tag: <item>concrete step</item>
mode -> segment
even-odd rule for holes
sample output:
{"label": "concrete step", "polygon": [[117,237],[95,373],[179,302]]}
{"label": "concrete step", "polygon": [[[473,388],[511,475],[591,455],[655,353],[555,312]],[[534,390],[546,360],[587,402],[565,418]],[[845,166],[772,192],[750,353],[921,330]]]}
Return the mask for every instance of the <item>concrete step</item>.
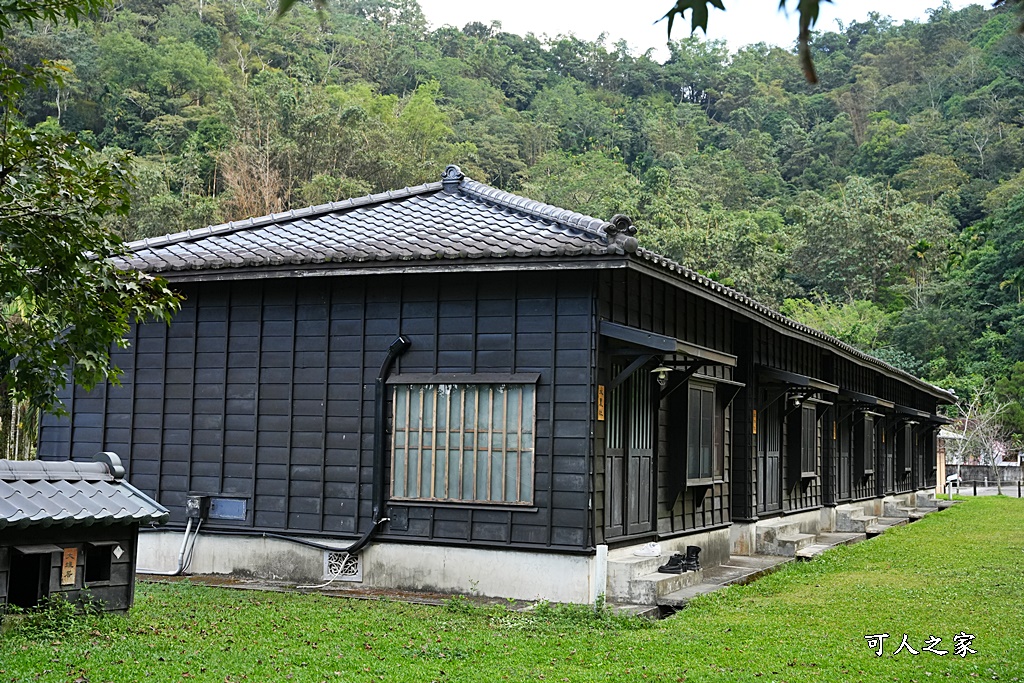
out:
{"label": "concrete step", "polygon": [[886,517],[907,519],[910,523],[923,518],[929,511],[909,506],[900,506],[895,508],[886,507],[885,514]]}
{"label": "concrete step", "polygon": [[760,521],[755,528],[755,550],[757,554],[793,557],[796,551],[813,542],[813,535],[801,533],[799,524],[782,518]]}
{"label": "concrete step", "polygon": [[907,517],[909,516],[906,510],[908,506],[906,502],[901,499],[885,499],[883,502],[883,517]]}
{"label": "concrete step", "polygon": [[861,508],[856,508],[848,510],[843,510],[837,507],[835,521],[836,532],[853,533],[867,533],[868,527],[875,525],[878,518],[875,516],[865,514]]}
{"label": "concrete step", "polygon": [[662,596],[672,593],[702,582],[703,578],[703,569],[695,571],[684,572],[680,574],[670,574],[655,572],[638,577],[630,582],[627,593],[624,597],[630,603],[639,604],[656,605]]}
{"label": "concrete step", "polygon": [[960,502],[955,500],[937,500],[937,506],[939,510],[944,510],[949,508]]}
{"label": "concrete step", "polygon": [[628,582],[639,576],[657,571],[658,567],[666,563],[672,553],[665,553],[659,556],[651,557],[639,557],[629,553],[619,553],[611,552],[608,558],[608,572],[609,582],[618,581]]}
{"label": "concrete step", "polygon": [[678,609],[684,607],[694,598],[698,596],[719,590],[726,587],[722,585],[706,583],[703,583],[685,588],[666,595],[659,599],[659,605],[664,605]]}
{"label": "concrete step", "polygon": [[922,519],[929,514],[937,511],[937,508],[917,507],[912,508],[907,508],[908,518],[912,522]]}
{"label": "concrete step", "polygon": [[848,545],[866,540],[866,534],[862,533],[822,533],[817,535],[814,543],[803,548],[796,553],[796,559],[799,561],[808,561],[835,547],[842,545]]}
{"label": "concrete step", "polygon": [[613,614],[625,616],[637,616],[655,620],[660,618],[660,608],[656,605],[621,604],[616,603],[607,605]]}
{"label": "concrete step", "polygon": [[640,577],[656,573],[658,567],[665,564],[671,555],[671,551],[659,556],[651,557],[634,555],[633,551],[640,546],[616,549],[609,553],[607,568],[608,573],[606,591],[606,597],[611,602],[631,603],[632,583]]}
{"label": "concrete step", "polygon": [[778,554],[787,557],[795,557],[799,551],[815,543],[816,536],[812,534],[797,533],[784,536],[778,538]]}
{"label": "concrete step", "polygon": [[786,557],[763,555],[751,555],[747,556],[733,556],[724,564],[704,569],[703,581],[662,596],[658,600],[658,604],[675,608],[683,607],[696,596],[719,590],[730,585],[743,585],[763,576],[794,560]]}
{"label": "concrete step", "polygon": [[905,525],[909,522],[909,518],[883,517],[879,517],[872,525],[867,528],[866,532],[868,539],[880,534],[892,527]]}

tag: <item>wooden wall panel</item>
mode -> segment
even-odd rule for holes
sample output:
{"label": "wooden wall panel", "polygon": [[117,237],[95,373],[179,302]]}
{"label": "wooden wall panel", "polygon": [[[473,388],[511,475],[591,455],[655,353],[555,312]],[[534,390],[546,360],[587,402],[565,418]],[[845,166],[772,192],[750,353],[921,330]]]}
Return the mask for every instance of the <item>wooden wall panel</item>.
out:
{"label": "wooden wall panel", "polygon": [[127,369],[122,386],[66,393],[69,418],[46,418],[41,431],[40,455],[48,459],[90,459],[97,450],[114,450],[126,461],[132,482],[170,508],[174,522],[183,523],[185,497],[191,492],[247,498],[251,511],[245,523],[219,523],[225,527],[347,537],[366,531],[371,523],[374,380],[390,343],[403,333],[413,344],[395,365],[394,373],[539,372],[536,421],[535,503],[529,508],[464,507],[410,503],[408,530],[384,528],[380,536],[420,541],[460,539],[468,543],[536,545],[580,549],[593,542],[589,529],[592,378],[594,314],[591,279],[576,273],[497,273],[200,283],[181,286],[186,301],[171,325],[147,324],[132,332],[132,346],[118,356]]}
{"label": "wooden wall panel", "polygon": [[[612,271],[601,276],[597,313],[600,319],[645,330],[733,354],[731,313],[705,299],[636,272]],[[715,483],[701,505],[697,505],[694,491],[681,486],[679,480],[679,460],[683,455],[672,450],[666,425],[675,420],[685,420],[686,416],[673,415],[669,401],[662,401],[658,408],[657,443],[654,478],[656,533],[663,538],[730,523],[732,492],[730,474],[733,444],[730,439],[726,444],[726,477]],[[608,484],[604,458],[605,424],[599,422],[595,434],[595,533],[599,539],[604,539]],[[600,383],[607,385],[611,379],[611,359],[606,348],[598,357]],[[710,366],[698,372],[700,376],[731,379],[733,369],[720,366]],[[732,414],[730,410],[726,431],[732,430]]]}

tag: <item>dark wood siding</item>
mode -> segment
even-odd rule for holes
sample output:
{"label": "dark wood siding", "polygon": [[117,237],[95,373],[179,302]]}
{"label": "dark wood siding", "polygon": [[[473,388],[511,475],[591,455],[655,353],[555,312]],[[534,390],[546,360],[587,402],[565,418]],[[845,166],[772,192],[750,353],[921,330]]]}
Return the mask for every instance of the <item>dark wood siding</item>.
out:
{"label": "dark wood siding", "polygon": [[380,276],[183,284],[186,301],[171,325],[146,324],[134,331],[129,349],[116,351],[115,361],[125,372],[122,385],[66,395],[69,418],[44,420],[39,448],[42,458],[90,457],[98,450],[114,450],[124,458],[132,482],[172,510],[172,520],[182,522],[188,492],[240,497],[250,501],[248,520],[229,527],[344,537],[364,532],[371,523],[374,380],[390,344],[401,333],[413,343],[396,364],[394,373],[538,373],[534,505],[529,509],[406,503],[407,528],[383,528],[380,538],[584,549],[590,544],[588,519],[593,339],[592,280],[587,274],[522,273]]}
{"label": "dark wood siding", "polygon": [[732,519],[738,521],[749,521],[757,518],[757,438],[754,432],[754,412],[757,408],[756,393],[756,370],[754,364],[754,323],[743,319],[735,319],[733,323],[736,353],[739,357],[735,375],[736,380],[745,384],[746,388],[738,393],[733,405],[733,437],[732,463],[730,474],[732,485]]}
{"label": "dark wood siding", "polygon": [[[831,382],[831,358],[814,345],[779,333],[762,325],[743,324],[751,343],[751,352],[748,372],[752,375],[743,398],[744,413],[751,415],[757,410],[759,431],[781,430],[781,470],[778,475],[781,479],[781,512],[788,513],[814,509],[822,505],[824,484],[829,471],[822,458],[831,457],[834,452],[832,445],[832,431],[827,422],[827,410],[818,423],[818,452],[816,460],[816,477],[806,478],[801,476],[799,459],[784,456],[797,446],[793,442],[800,439],[800,412],[785,402],[785,385],[766,381],[758,375],[759,368],[770,368]],[[735,499],[738,506],[734,513],[750,520],[759,509],[765,514],[764,500],[759,506],[756,499],[758,488],[756,484]],[[758,440],[753,438],[749,447],[744,449],[744,454],[750,453],[747,467],[757,478]],[[818,395],[820,399],[831,400],[831,395]],[[767,424],[769,419],[780,424]],[[773,513],[770,505],[767,514]]]}
{"label": "dark wood siding", "polygon": [[[733,353],[733,331],[730,313],[710,300],[634,271],[619,270],[603,274],[600,279],[598,314],[600,319],[674,338],[727,353]],[[657,452],[655,460],[655,525],[651,532],[663,538],[731,523],[730,479],[733,411],[725,410],[725,475],[716,481],[700,503],[694,490],[685,487],[685,468],[680,466],[680,459],[685,457],[678,444],[673,442],[667,427],[671,422],[686,421],[686,415],[672,415],[672,401],[662,400],[658,409]],[[606,423],[598,422],[595,434],[595,530],[599,539],[604,539],[608,488],[603,455]],[[721,366],[708,366],[695,375],[695,379],[706,378],[733,379],[733,369]],[[600,382],[607,385],[612,379],[612,358],[605,347],[598,362]],[[686,387],[675,390],[685,395]]]}

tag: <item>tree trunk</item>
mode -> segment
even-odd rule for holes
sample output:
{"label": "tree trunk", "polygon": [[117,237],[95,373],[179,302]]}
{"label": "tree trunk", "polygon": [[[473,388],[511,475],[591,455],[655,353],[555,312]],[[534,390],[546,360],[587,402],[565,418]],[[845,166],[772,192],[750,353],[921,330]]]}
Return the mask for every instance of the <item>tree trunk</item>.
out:
{"label": "tree trunk", "polygon": [[27,404],[15,402],[4,384],[0,384],[0,458],[16,460],[29,460],[35,458],[37,431],[38,433],[38,413],[30,408]]}

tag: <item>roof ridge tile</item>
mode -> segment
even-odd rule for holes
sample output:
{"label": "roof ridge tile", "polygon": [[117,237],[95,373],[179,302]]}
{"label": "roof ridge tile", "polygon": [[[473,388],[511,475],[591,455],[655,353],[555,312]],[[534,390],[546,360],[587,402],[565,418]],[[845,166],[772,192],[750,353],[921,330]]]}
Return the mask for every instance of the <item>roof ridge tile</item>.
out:
{"label": "roof ridge tile", "polygon": [[607,243],[609,237],[598,227],[604,225],[606,221],[517,195],[499,189],[464,177],[460,184],[461,191],[468,196],[490,202],[525,213],[537,218],[580,230]]}

